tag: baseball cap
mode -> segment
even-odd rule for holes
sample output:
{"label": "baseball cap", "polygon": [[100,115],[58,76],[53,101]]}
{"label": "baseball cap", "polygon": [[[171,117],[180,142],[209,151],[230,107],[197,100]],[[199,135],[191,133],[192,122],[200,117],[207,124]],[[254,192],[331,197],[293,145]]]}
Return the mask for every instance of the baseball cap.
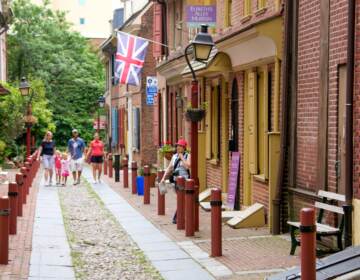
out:
{"label": "baseball cap", "polygon": [[187,147],[187,141],[184,139],[179,139],[177,143],[174,145],[178,146],[177,145],[181,146],[185,148]]}
{"label": "baseball cap", "polygon": [[77,129],[73,129],[72,132],[73,133],[78,133],[78,130]]}

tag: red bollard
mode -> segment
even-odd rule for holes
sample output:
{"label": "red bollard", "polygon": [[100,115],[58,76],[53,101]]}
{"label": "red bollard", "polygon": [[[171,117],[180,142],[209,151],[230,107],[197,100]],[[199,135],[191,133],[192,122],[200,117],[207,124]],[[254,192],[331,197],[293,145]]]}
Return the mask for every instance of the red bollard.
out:
{"label": "red bollard", "polygon": [[300,214],[300,232],[301,254],[301,280],[316,280],[316,233],[315,212],[314,208],[302,208]]}
{"label": "red bollard", "polygon": [[21,217],[23,214],[23,204],[24,186],[24,181],[23,174],[21,173],[17,173],[16,176],[16,181],[18,190],[17,209],[17,215]]}
{"label": "red bollard", "polygon": [[135,161],[134,160],[131,164],[131,168],[132,184],[132,194],[137,194],[136,180],[137,176],[137,162]]}
{"label": "red bollard", "polygon": [[107,155],[105,152],[104,157],[104,164],[103,162],[104,175],[107,175],[108,174],[107,167],[108,169],[107,162]]}
{"label": "red bollard", "polygon": [[[161,194],[160,191],[159,186],[158,189],[158,207],[157,209],[158,215],[165,215],[165,194]],[[158,171],[157,175],[157,179],[159,183],[160,182],[164,175],[165,171],[161,170],[163,171]]]}
{"label": "red bollard", "polygon": [[195,209],[194,202],[195,204],[194,195],[194,191],[195,193],[194,187],[195,183],[193,179],[187,179],[185,183],[185,236],[189,237],[190,236],[194,236],[195,228],[195,213]]}
{"label": "red bollard", "polygon": [[26,167],[22,167],[21,166],[20,171],[23,175],[23,179],[22,196],[22,203],[25,204],[26,204],[27,194],[28,182],[27,171]]}
{"label": "red bollard", "polygon": [[113,176],[113,160],[112,155],[110,152],[108,155],[108,174],[109,178],[112,178]]}
{"label": "red bollard", "polygon": [[17,232],[17,218],[18,198],[18,187],[17,183],[13,182],[14,183],[9,183],[9,189],[8,193],[10,204],[10,220],[9,233],[12,234],[16,234]]}
{"label": "red bollard", "polygon": [[145,165],[144,168],[144,204],[150,204],[150,167],[147,165]]}
{"label": "red bollard", "polygon": [[194,228],[195,226],[195,231],[199,231],[199,209],[200,205],[199,200],[199,179],[197,178],[193,180],[195,180],[195,192],[194,197],[195,203],[194,207],[195,206],[194,212],[195,210],[195,219],[194,224],[195,222]]}
{"label": "red bollard", "polygon": [[222,218],[221,209],[222,203],[221,190],[214,187],[211,191],[211,203],[210,201],[211,207],[211,256],[213,257],[217,257],[222,255]]}
{"label": "red bollard", "polygon": [[0,264],[8,264],[9,248],[9,211],[10,213],[9,206],[9,198],[6,196],[2,196],[4,197],[0,197]]}
{"label": "red bollard", "polygon": [[128,161],[125,157],[122,161],[123,175],[123,186],[124,188],[128,188],[129,187],[128,176]]}
{"label": "red bollard", "polygon": [[179,175],[176,179],[176,184],[177,188],[176,192],[177,196],[177,213],[176,217],[177,227],[178,230],[182,230],[185,229],[185,178]]}

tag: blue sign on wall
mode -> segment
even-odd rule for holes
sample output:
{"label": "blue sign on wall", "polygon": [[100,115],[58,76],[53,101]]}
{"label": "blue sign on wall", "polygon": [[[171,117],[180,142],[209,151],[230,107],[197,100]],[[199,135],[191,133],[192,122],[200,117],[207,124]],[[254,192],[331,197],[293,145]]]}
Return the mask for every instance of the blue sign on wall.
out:
{"label": "blue sign on wall", "polygon": [[146,82],[146,104],[149,105],[154,105],[154,98],[157,93],[158,89],[158,82],[156,77],[147,77]]}

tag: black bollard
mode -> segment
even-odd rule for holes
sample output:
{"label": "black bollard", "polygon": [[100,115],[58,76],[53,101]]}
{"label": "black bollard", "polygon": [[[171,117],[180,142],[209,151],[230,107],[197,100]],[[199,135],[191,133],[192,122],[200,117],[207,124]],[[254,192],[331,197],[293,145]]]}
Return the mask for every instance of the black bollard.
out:
{"label": "black bollard", "polygon": [[120,180],[120,156],[121,155],[117,154],[113,157],[115,158],[114,166],[115,174],[115,182],[119,182]]}

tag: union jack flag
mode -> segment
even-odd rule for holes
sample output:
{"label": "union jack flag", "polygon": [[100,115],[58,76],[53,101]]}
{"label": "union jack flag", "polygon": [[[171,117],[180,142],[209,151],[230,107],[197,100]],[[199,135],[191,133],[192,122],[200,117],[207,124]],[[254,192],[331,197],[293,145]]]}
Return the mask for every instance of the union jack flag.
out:
{"label": "union jack flag", "polygon": [[140,85],[140,77],[141,71],[143,67],[149,42],[145,39],[122,32],[117,32],[117,51],[115,59],[115,81],[123,84]]}

